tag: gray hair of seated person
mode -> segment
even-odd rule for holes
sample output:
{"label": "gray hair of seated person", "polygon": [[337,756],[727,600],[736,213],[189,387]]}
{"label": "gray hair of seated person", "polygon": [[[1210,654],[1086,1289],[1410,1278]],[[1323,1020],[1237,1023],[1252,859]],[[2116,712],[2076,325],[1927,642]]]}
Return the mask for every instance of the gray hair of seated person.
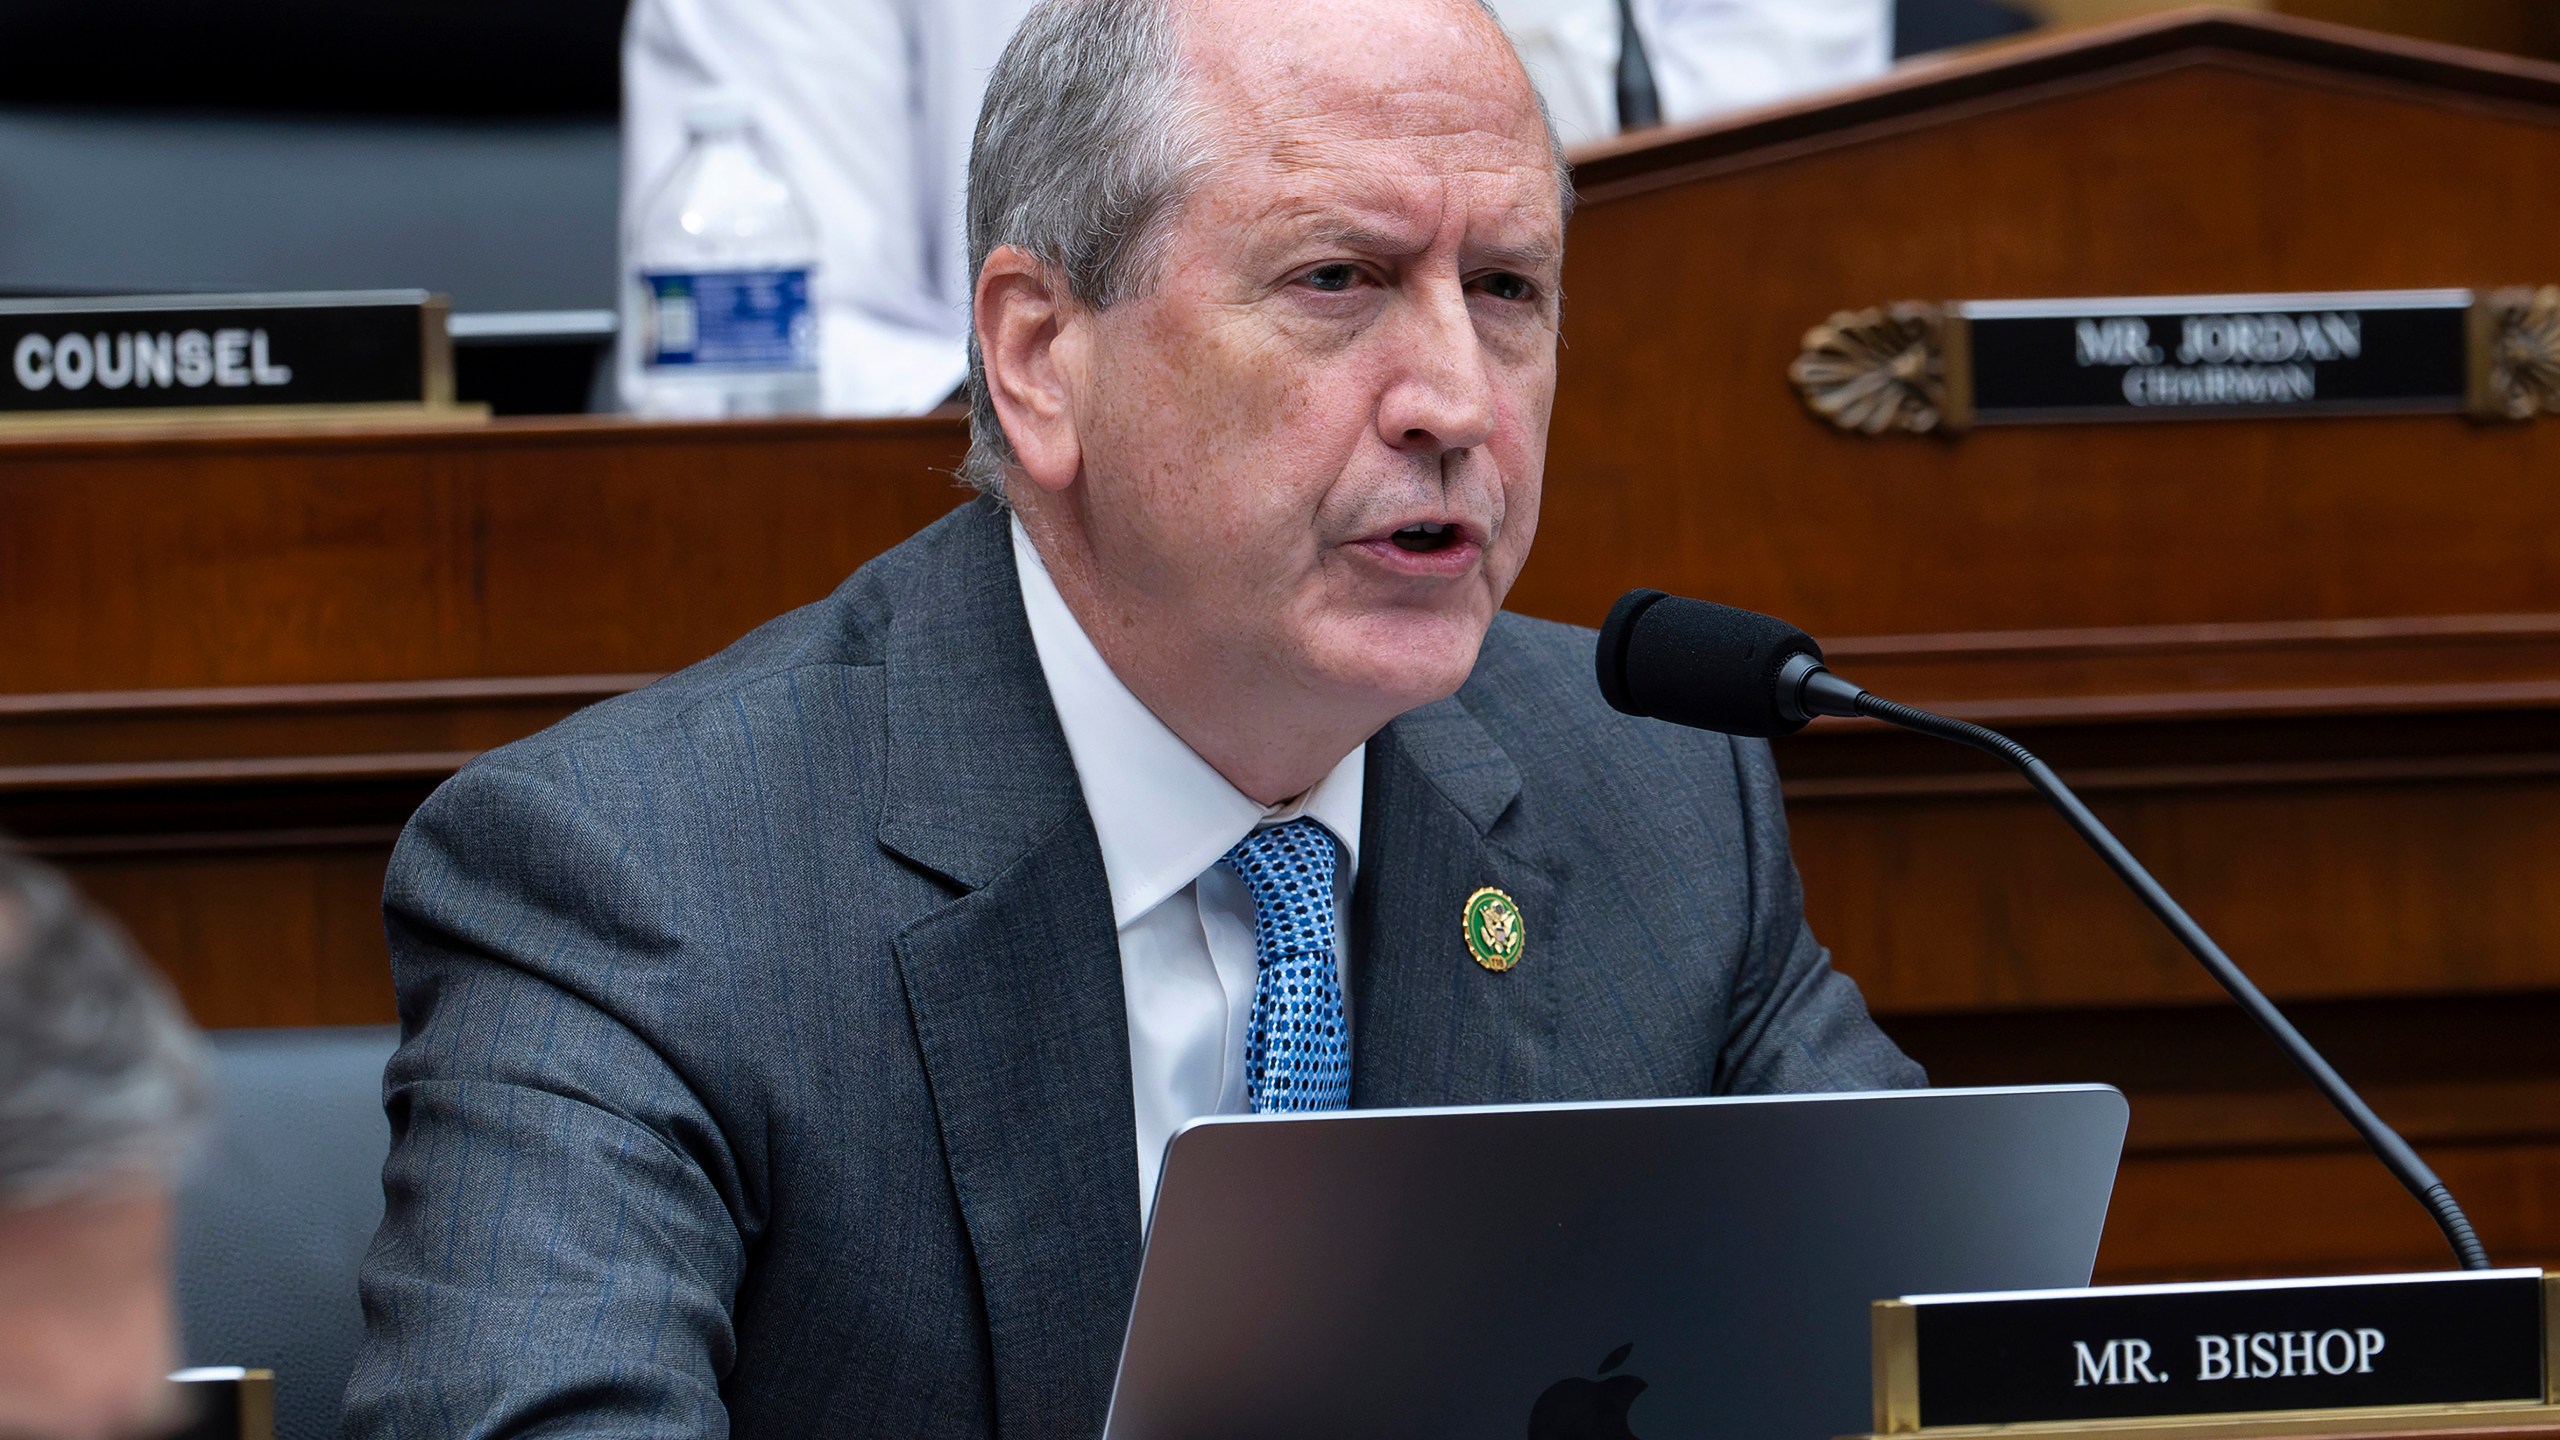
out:
{"label": "gray hair of seated person", "polygon": [[[1206,123],[1190,92],[1170,0],[1040,0],[1011,39],[988,80],[967,171],[966,231],[972,284],[998,246],[1018,247],[1061,276],[1077,302],[1099,310],[1148,286],[1165,226],[1213,152]],[[968,346],[970,447],[959,476],[982,493],[1002,500],[1005,469],[1016,458],[989,397],[983,358],[973,330]],[[1561,143],[1540,99],[1565,215],[1572,211],[1573,193]],[[1477,0],[1487,16],[1495,15],[1490,0]]]}
{"label": "gray hair of seated person", "polygon": [[196,1143],[210,1106],[204,1051],[165,982],[141,961],[118,928],[84,904],[61,876],[0,846],[0,1210],[167,1184]]}

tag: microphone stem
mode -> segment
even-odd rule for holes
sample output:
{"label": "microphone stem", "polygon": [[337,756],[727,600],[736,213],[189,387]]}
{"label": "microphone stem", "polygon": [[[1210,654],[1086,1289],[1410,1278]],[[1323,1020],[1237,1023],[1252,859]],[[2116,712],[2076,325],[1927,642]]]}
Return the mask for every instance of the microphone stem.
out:
{"label": "microphone stem", "polygon": [[2383,1121],[2216,943],[2043,761],[2012,739],[1981,726],[1909,707],[1860,691],[1854,702],[1856,713],[1986,752],[2016,768],[2284,1051],[2368,1143],[2406,1188],[2428,1209],[2466,1270],[2490,1269],[2488,1255],[2449,1190],[2399,1134]]}

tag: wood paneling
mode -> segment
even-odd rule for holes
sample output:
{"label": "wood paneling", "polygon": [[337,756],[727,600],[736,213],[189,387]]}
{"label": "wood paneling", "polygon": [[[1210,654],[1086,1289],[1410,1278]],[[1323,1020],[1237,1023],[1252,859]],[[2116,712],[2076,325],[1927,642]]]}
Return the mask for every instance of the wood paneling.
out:
{"label": "wood paneling", "polygon": [[[2192,1004],[2009,1007],[1885,1015],[1886,1028],[1945,1085],[1993,1085],[2071,1079],[2113,1082],[2134,1099],[2127,1152],[2100,1259],[2100,1277],[2112,1281],[2442,1268],[2449,1254],[2432,1224],[2274,1047],[2233,1006],[2201,996]],[[2549,1037],[2560,1029],[2560,992],[2415,999],[2407,994],[2293,1002],[2294,1021],[2443,1174],[2504,1263],[2560,1262],[2560,1077],[2552,1072]]]}
{"label": "wood paneling", "polygon": [[2544,0],[2275,0],[2271,8],[2287,15],[2441,42],[2560,61],[2560,12]]}
{"label": "wood paneling", "polygon": [[[1826,638],[1835,663],[1882,692],[2011,728],[2050,758],[2446,1174],[2502,1261],[2560,1261],[2560,820],[2560,421],[2494,428],[2435,418],[2016,428],[1941,439],[1841,437],[1805,415],[1783,378],[1802,331],[1834,310],[1896,299],[2560,282],[2560,70],[2226,19],[2141,25],[1916,68],[1867,90],[1586,156],[1543,530],[1515,607],[1588,624],[1628,586],[1652,584],[1778,611]],[[961,427],[939,421],[671,426],[592,421],[323,436],[240,434],[0,442],[0,823],[62,863],[131,927],[207,1024],[361,1022],[389,1013],[377,890],[399,823],[464,757],[710,653],[955,505]],[[2422,1215],[2052,815],[1982,757],[1869,725],[1826,722],[1780,746],[1811,919],[1892,1032],[1946,1084],[2107,1079],[2134,1097],[2134,1131],[2101,1265],[2115,1279],[2438,1266],[2443,1250]]]}
{"label": "wood paneling", "polygon": [[957,504],[958,428],[945,421],[850,426],[803,423],[682,427],[595,422],[501,423],[480,429],[0,443],[0,632],[10,636],[0,695],[665,672],[710,653],[767,617],[820,597],[858,563]]}
{"label": "wood paneling", "polygon": [[[2049,758],[2270,991],[2288,1001],[2449,1179],[2502,1260],[2560,1259],[2560,790],[2560,423],[2492,427],[2447,417],[1984,428],[1958,439],[1844,436],[1807,416],[1784,377],[1806,329],[1837,311],[1893,301],[2560,282],[2560,109],[2560,69],[2229,17],[2145,22],[1915,67],[1871,88],[1586,154],[1568,269],[1566,349],[1540,542],[1514,604],[1590,624],[1633,582],[1772,610],[1823,636],[1836,666],[1882,693],[2008,728]],[[2013,776],[1978,755],[1868,725],[1825,722],[1779,747],[1812,922],[1897,1036],[1946,1084],[2109,1079],[2133,1097],[2135,1124],[2100,1271],[2112,1279],[2440,1266],[2447,1252],[2425,1217],[2111,876]]]}
{"label": "wood paneling", "polygon": [[1816,634],[1873,635],[2542,614],[2560,609],[2560,530],[2551,523],[2560,426],[2481,426],[2453,416],[1983,428],[1955,441],[1843,435],[1806,417],[1784,378],[1806,329],[1836,311],[1896,300],[2560,283],[2560,137],[2560,105],[2529,110],[2254,53],[2193,49],[2133,55],[2095,70],[1754,148],[1716,131],[1635,154],[1596,157],[1568,256],[1566,350],[1539,546],[1518,590],[1521,607],[1596,624],[1628,573],[1785,615]]}
{"label": "wood paneling", "polygon": [[[2219,4],[2269,11],[2300,18],[2427,40],[2549,59],[2560,59],[2560,12],[2544,0],[2214,0]],[[2049,24],[2078,25],[2191,8],[2194,0],[2023,0],[2021,7]]]}
{"label": "wood paneling", "polygon": [[410,811],[466,758],[709,654],[777,613],[821,597],[862,562],[955,505],[961,429],[945,421],[673,427],[611,422],[532,423],[325,435],[236,434],[0,442],[0,828],[71,871],[171,974],[196,1017],[210,1026],[352,1023],[388,1019],[392,1006],[378,904],[389,848]]}
{"label": "wood paneling", "polygon": [[143,952],[156,958],[181,991],[198,1023],[215,1027],[369,1023],[395,1018],[380,917],[384,872],[396,825],[262,834],[238,831],[156,849],[74,850],[56,853],[91,897],[123,920]]}
{"label": "wood paneling", "polygon": [[[2517,716],[2513,744],[2540,743],[2508,773],[2430,775],[2455,757],[2435,752],[2403,757],[2418,773],[2394,775],[2386,736],[2358,764],[2276,759],[2107,763],[2108,738],[2013,732],[2047,751],[2099,814],[2272,995],[2304,998],[2497,992],[2560,984],[2560,711]],[[1908,768],[1800,779],[1789,804],[1800,864],[1820,928],[1882,1008],[1905,1012],[2050,1005],[2156,1004],[2213,996],[2213,984],[2025,786],[1987,769],[1921,770],[1946,760],[1896,745],[1875,760],[1914,756]],[[2280,746],[2309,724],[2261,721],[2250,752]],[[1809,736],[1786,747],[1781,766],[1825,742]]]}

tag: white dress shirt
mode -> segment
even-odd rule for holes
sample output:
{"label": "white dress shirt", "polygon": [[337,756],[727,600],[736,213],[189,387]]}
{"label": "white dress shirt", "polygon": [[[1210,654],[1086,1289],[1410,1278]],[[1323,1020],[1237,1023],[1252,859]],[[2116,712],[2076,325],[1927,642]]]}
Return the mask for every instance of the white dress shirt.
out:
{"label": "white dress shirt", "polygon": [[1267,808],[1239,792],[1149,710],[1111,670],[1064,601],[1019,521],[1013,523],[1013,548],[1021,593],[1042,668],[1099,842],[1117,927],[1129,1031],[1142,1221],[1149,1212],[1165,1147],[1179,1126],[1198,1116],[1246,1110],[1245,1046],[1258,969],[1253,902],[1241,879],[1219,860],[1253,830],[1306,815],[1321,823],[1342,847],[1335,883],[1336,965],[1347,1003],[1349,988],[1345,939],[1363,807],[1365,745],[1352,751],[1306,794],[1285,805]]}
{"label": "white dress shirt", "polygon": [[[1891,0],[1631,0],[1636,29],[1644,41],[1665,123],[1681,123],[1882,74],[1891,61]],[[1622,26],[1616,0],[1492,0],[1569,147],[1609,138],[1620,131],[1615,94]]]}
{"label": "white dress shirt", "polygon": [[[971,286],[963,227],[967,159],[987,77],[1033,0],[634,0],[624,38],[623,212],[625,232],[684,150],[683,115],[690,102],[717,88],[749,99],[765,146],[801,198],[818,232],[821,407],[832,415],[916,414],[943,401],[963,379]],[[1666,120],[1681,121],[1865,77],[1883,70],[1890,53],[1890,0],[1633,0]],[[1615,78],[1620,36],[1616,0],[1494,0],[1569,145],[1616,134]]]}

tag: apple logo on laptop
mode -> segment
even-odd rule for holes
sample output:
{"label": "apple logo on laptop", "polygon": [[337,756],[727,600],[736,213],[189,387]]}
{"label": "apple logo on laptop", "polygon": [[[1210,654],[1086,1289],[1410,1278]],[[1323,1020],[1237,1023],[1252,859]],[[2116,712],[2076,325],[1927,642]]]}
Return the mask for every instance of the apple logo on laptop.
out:
{"label": "apple logo on laptop", "polygon": [[1647,1386],[1647,1381],[1632,1374],[1613,1374],[1627,1361],[1632,1349],[1631,1341],[1610,1352],[1597,1369],[1602,1379],[1570,1377],[1552,1384],[1534,1403],[1528,1425],[1528,1440],[1637,1440],[1630,1428],[1629,1410]]}

